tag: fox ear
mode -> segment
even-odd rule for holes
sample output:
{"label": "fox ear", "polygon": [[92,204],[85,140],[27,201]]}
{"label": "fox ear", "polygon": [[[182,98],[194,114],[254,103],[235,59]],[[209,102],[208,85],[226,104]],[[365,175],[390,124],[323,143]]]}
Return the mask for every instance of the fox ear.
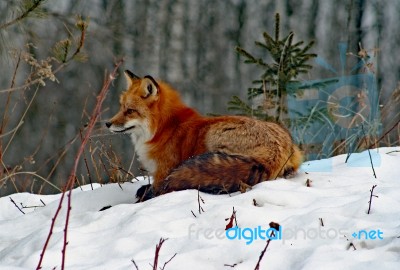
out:
{"label": "fox ear", "polygon": [[147,75],[143,78],[145,78],[143,88],[145,95],[141,97],[146,98],[150,96],[157,96],[159,92],[159,86],[155,79],[151,76],[149,75]]}
{"label": "fox ear", "polygon": [[125,70],[124,73],[127,85],[128,90],[131,87],[132,83],[133,80],[137,80],[141,78],[130,71],[129,70]]}

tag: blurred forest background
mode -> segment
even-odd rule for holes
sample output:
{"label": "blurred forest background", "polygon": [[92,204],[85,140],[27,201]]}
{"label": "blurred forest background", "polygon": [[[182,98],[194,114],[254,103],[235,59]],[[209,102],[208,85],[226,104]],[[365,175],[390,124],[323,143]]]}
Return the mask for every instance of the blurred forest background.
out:
{"label": "blurred forest background", "polygon": [[[318,55],[318,61],[310,60],[308,64],[313,66],[309,73],[296,77],[299,82],[318,80],[335,76],[332,67],[340,74],[350,73],[353,66],[362,61],[357,71],[372,74],[376,80],[376,101],[380,109],[379,130],[369,142],[384,136],[379,145],[399,144],[399,117],[400,33],[397,28],[400,17],[400,0],[358,0],[325,1],[311,0],[261,0],[257,1],[235,0],[216,1],[212,0],[84,0],[6,0],[0,2],[0,162],[0,196],[18,191],[41,192],[58,192],[48,182],[62,188],[70,171],[76,151],[80,143],[80,131],[84,128],[104,79],[105,70],[111,70],[115,61],[123,56],[125,61],[121,70],[128,69],[139,75],[149,74],[168,82],[178,89],[187,103],[205,114],[228,114],[228,102],[234,95],[247,102],[247,90],[262,72],[257,65],[245,65],[243,57],[234,50],[237,45],[257,56],[268,59],[266,52],[258,49],[254,42],[263,40],[263,32],[274,33],[275,12],[280,13],[280,31],[283,37],[293,30],[295,40],[316,41],[310,52]],[[87,149],[78,174],[80,183],[117,181],[131,178],[139,173],[130,139],[124,136],[111,136],[102,124],[118,110],[118,97],[124,86],[124,76],[119,76],[114,82],[103,107],[102,120]],[[339,50],[339,43],[347,44],[344,56]],[[66,58],[62,55],[67,46]],[[314,156],[318,159],[327,154]]]}

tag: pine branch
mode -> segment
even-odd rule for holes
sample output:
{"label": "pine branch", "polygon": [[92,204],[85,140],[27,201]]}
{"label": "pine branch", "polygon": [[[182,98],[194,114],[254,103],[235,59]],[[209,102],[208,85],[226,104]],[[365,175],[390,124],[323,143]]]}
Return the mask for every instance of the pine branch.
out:
{"label": "pine branch", "polygon": [[252,56],[252,55],[242,48],[238,46],[234,48],[236,49],[235,50],[240,54],[247,58],[247,61],[252,61],[249,63],[255,63],[257,62],[256,58]]}
{"label": "pine branch", "polygon": [[[315,41],[313,40],[311,41],[305,46],[301,52],[302,53],[306,53],[310,48],[311,50],[312,45],[313,47],[315,43]],[[315,54],[309,54],[311,55],[315,55],[312,57],[314,57],[318,56]]]}
{"label": "pine branch", "polygon": [[276,13],[275,18],[275,41],[277,42],[279,41],[280,27],[280,17],[279,13]]}
{"label": "pine branch", "polygon": [[33,0],[33,2],[22,14],[15,18],[1,25],[0,26],[0,30],[1,30],[19,22],[20,21],[26,18],[31,13],[38,8],[39,8],[40,4],[41,4],[46,0]]}
{"label": "pine branch", "polygon": [[294,49],[295,48],[300,47],[300,45],[304,44],[304,41],[298,41],[297,43],[293,44]]}
{"label": "pine branch", "polygon": [[244,112],[245,114],[249,114],[252,112],[252,108],[249,106],[244,102],[237,96],[233,96],[231,100],[231,101],[228,102],[228,110],[234,110]]}
{"label": "pine branch", "polygon": [[263,35],[265,43],[266,48],[269,52],[272,48],[272,47],[276,46],[276,43],[272,37],[266,32],[264,32]]}
{"label": "pine branch", "polygon": [[[291,32],[280,40],[280,17],[278,13],[275,16],[275,20],[274,37],[266,32],[263,33],[264,42],[256,41],[254,45],[268,52],[273,61],[269,63],[263,58],[258,58],[254,56],[246,50],[240,47],[236,47],[236,51],[241,55],[245,57],[244,63],[257,65],[261,68],[263,72],[259,80],[255,80],[252,84],[262,84],[258,87],[249,88],[247,97],[251,98],[263,94],[265,95],[263,104],[256,111],[237,97],[232,97],[228,104],[228,109],[240,111],[246,115],[250,115],[265,118],[271,118],[265,113],[270,109],[275,109],[275,120],[279,121],[282,116],[282,112],[287,112],[287,108],[285,107],[283,98],[287,95],[288,84],[295,81],[298,75],[308,72],[313,66],[305,63],[316,56],[317,54],[307,53],[314,43],[314,40],[304,46],[304,41],[293,42],[295,33]],[[268,81],[268,97],[265,93],[263,84]],[[273,103],[273,107],[269,106]]]}
{"label": "pine branch", "polygon": [[88,22],[78,18],[76,25],[80,32],[80,36],[76,42],[76,48],[70,57],[69,55],[72,45],[71,38],[67,38],[56,43],[53,49],[53,54],[55,58],[59,61],[64,64],[73,60],[78,60],[83,61],[87,58],[81,51],[83,48],[85,43],[86,33],[88,26]]}

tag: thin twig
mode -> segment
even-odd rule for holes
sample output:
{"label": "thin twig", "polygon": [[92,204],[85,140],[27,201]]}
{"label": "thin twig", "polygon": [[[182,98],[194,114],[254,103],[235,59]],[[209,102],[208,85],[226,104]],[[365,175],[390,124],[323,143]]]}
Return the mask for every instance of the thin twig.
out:
{"label": "thin twig", "polygon": [[22,214],[25,214],[24,210],[23,212],[22,210],[15,202],[10,196],[10,200],[15,206]]}
{"label": "thin twig", "polygon": [[[7,100],[5,105],[3,119],[2,117],[2,122],[0,126],[0,138],[8,134],[8,133],[3,134],[3,131],[4,129],[7,125],[9,119],[8,114],[8,109],[10,105],[11,98],[12,92],[9,92],[7,96]],[[10,87],[12,88],[15,86],[15,82],[17,73],[21,60],[21,51],[19,51],[16,65],[14,69],[11,85]],[[0,149],[2,144],[0,140]],[[20,124],[24,123],[22,122],[18,123]],[[13,131],[14,130],[10,131],[13,132]]]}
{"label": "thin twig", "polygon": [[231,265],[229,264],[225,264],[223,265],[229,267],[233,268],[239,264],[237,263]]}
{"label": "thin twig", "polygon": [[25,121],[20,121],[17,126],[5,133],[2,133],[0,131],[0,135],[1,133],[0,137],[1,138],[13,133],[15,131],[20,128],[20,127],[24,122]]}
{"label": "thin twig", "polygon": [[388,154],[393,153],[400,152],[400,150],[392,150],[394,151],[390,151],[385,154]]}
{"label": "thin twig", "polygon": [[260,265],[261,261],[263,258],[268,247],[270,242],[271,242],[271,239],[268,239],[266,243],[266,245],[261,253],[259,257],[259,259],[254,269],[254,270],[258,270],[260,269]]}
{"label": "thin twig", "polygon": [[[25,110],[21,117],[17,126],[18,127],[20,127],[22,125],[19,123],[23,122],[24,119],[32,104],[35,99],[36,96],[40,87],[38,84],[33,95],[28,104],[28,105]],[[4,156],[8,149],[8,148],[13,140],[18,130],[19,129],[15,129],[11,137],[3,151],[2,155]]]}
{"label": "thin twig", "polygon": [[[256,266],[255,266],[254,270],[259,270],[260,268],[260,264],[270,243],[272,237],[275,237],[275,235],[274,231],[272,231],[269,238],[268,239],[266,243],[266,245],[261,253],[259,257],[259,259]],[[270,222],[269,224],[270,228],[274,228],[275,230],[279,230],[280,226],[278,223],[274,222]]]}
{"label": "thin twig", "polygon": [[198,201],[198,209],[200,215],[202,213],[200,212],[205,212],[200,203],[201,201],[204,205],[204,201],[200,195],[199,186],[198,191],[198,199],[197,197]]}
{"label": "thin twig", "polygon": [[376,144],[378,143],[389,133],[398,125],[400,124],[400,120],[398,121],[387,131],[377,140],[375,142],[368,146],[368,149],[372,148],[378,145]]}
{"label": "thin twig", "polygon": [[38,208],[45,207],[44,205],[37,205],[29,206],[25,206],[21,203],[20,202],[22,209]]}
{"label": "thin twig", "polygon": [[[87,160],[85,150],[83,152],[83,157],[86,169],[87,169],[89,181],[90,182],[91,190],[93,190],[93,186],[92,179],[90,171]],[[82,133],[80,128],[79,132],[80,130],[80,136],[82,141]]]}
{"label": "thin twig", "polygon": [[135,178],[135,175],[122,167],[120,166],[116,166],[112,164],[114,163],[111,163],[112,168],[118,170],[119,170],[123,172],[128,176],[131,176],[129,177]]}
{"label": "thin twig", "polygon": [[373,196],[373,192],[377,185],[373,185],[371,189],[370,190],[370,196],[369,205],[368,209],[367,214],[370,214],[370,212],[372,201],[372,197],[377,197],[378,199],[378,196],[374,195]]}
{"label": "thin twig", "polygon": [[[374,177],[375,177],[375,179],[377,178],[374,168],[372,158],[369,147],[368,150],[367,148],[369,156],[372,169]],[[366,139],[366,135],[362,124],[361,126],[364,137],[366,143],[367,143]]]}
{"label": "thin twig", "polygon": [[165,270],[166,265],[171,261],[172,261],[172,259],[178,254],[176,253],[167,261],[166,261],[161,269],[161,270]]}
{"label": "thin twig", "polygon": [[6,176],[0,179],[0,182],[4,181],[14,176],[22,174],[25,174],[34,176],[42,180],[53,187],[54,188],[60,192],[62,192],[62,190],[58,187],[52,183],[50,181],[39,175],[35,172],[26,171],[24,172],[16,172],[9,174]]}
{"label": "thin twig", "polygon": [[46,205],[41,198],[40,201],[43,205],[43,206],[47,206]]}
{"label": "thin twig", "polygon": [[136,269],[136,270],[140,270],[139,269],[135,261],[132,259],[131,261],[134,265]]}

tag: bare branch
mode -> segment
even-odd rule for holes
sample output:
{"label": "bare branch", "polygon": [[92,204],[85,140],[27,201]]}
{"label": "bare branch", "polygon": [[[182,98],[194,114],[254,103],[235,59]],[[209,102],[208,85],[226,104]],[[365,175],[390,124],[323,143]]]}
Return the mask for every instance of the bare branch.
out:
{"label": "bare branch", "polygon": [[67,242],[68,230],[68,224],[71,208],[72,192],[74,185],[76,181],[76,173],[79,161],[85,147],[88,141],[99,116],[101,111],[101,107],[104,100],[107,92],[112,81],[115,79],[118,68],[122,64],[123,60],[119,60],[116,64],[113,71],[110,74],[105,80],[102,88],[100,92],[97,97],[96,105],[92,113],[90,121],[86,129],[86,132],[81,143],[81,145],[75,157],[74,164],[67,182],[65,189],[62,194],[59,203],[58,207],[53,217],[49,232],[40,256],[40,260],[39,261],[36,269],[38,270],[42,268],[42,264],[45,252],[47,248],[53,232],[55,222],[60,212],[65,195],[68,190],[68,205],[64,230],[64,238],[62,256],[62,262],[61,269],[64,270],[65,268],[65,259]]}

